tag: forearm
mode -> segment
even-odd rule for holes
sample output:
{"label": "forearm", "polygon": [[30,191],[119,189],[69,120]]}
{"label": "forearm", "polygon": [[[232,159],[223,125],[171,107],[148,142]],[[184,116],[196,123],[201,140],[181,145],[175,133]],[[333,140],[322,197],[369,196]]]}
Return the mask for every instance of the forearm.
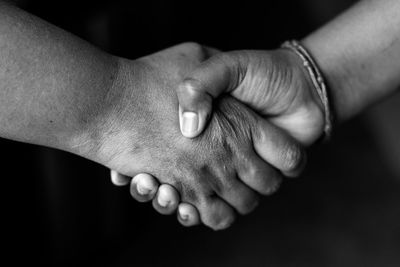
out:
{"label": "forearm", "polygon": [[117,60],[80,39],[25,12],[0,2],[0,136],[6,138],[69,150],[75,139],[79,138],[100,113],[99,108],[106,97],[114,82],[118,68]]}
{"label": "forearm", "polygon": [[342,121],[352,117],[373,103],[396,91],[400,85],[400,0],[366,0],[360,2],[340,16],[303,40],[304,44],[311,52],[320,66],[327,80],[334,109],[338,120]]}

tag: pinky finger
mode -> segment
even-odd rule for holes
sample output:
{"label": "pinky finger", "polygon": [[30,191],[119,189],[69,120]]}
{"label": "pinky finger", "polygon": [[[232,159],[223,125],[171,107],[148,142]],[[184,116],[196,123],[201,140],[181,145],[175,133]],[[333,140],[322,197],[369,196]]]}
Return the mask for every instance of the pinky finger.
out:
{"label": "pinky finger", "polygon": [[131,179],[130,177],[123,175],[114,170],[111,170],[110,174],[111,176],[111,181],[114,185],[119,186],[124,186],[129,184]]}
{"label": "pinky finger", "polygon": [[178,212],[177,214],[178,220],[182,225],[187,227],[194,226],[200,224],[200,217],[198,212],[196,208],[192,205],[188,203],[180,203],[178,207]]}

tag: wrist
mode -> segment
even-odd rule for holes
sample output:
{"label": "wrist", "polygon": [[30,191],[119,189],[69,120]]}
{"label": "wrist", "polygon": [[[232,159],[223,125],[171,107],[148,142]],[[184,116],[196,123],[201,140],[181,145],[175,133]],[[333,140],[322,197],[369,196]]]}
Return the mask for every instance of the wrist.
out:
{"label": "wrist", "polygon": [[102,145],[113,123],[112,117],[115,114],[117,106],[116,101],[120,101],[122,91],[126,82],[126,78],[124,64],[124,60],[116,57],[110,56],[107,64],[109,67],[96,74],[99,77],[107,77],[98,89],[87,95],[87,107],[81,110],[78,115],[79,119],[74,131],[68,132],[68,136],[65,138],[64,149],[78,155],[89,159],[104,165],[105,161],[104,156],[102,156]]}
{"label": "wrist", "polygon": [[283,128],[287,129],[302,145],[309,145],[313,143],[323,135],[324,129],[324,106],[319,95],[307,70],[301,57],[293,51],[287,48],[282,48],[278,50],[285,59],[288,71],[290,72],[289,78],[289,90],[294,92],[289,99],[289,105],[283,115],[279,120],[281,124],[284,123]]}
{"label": "wrist", "polygon": [[310,102],[319,103],[322,107],[322,111],[324,116],[323,121],[324,119],[324,138],[328,138],[331,136],[332,126],[332,119],[331,108],[327,91],[327,87],[323,76],[319,67],[313,57],[310,53],[302,44],[295,40],[287,41],[282,44],[282,48],[288,49],[296,55],[302,62],[303,67],[302,70],[307,72],[306,76],[312,81],[307,88],[311,88],[310,96],[315,100]]}
{"label": "wrist", "polygon": [[93,120],[85,135],[88,145],[83,156],[110,168],[123,171],[128,166],[132,169],[131,162],[125,162],[120,159],[125,157],[124,151],[128,149],[130,158],[135,158],[138,165],[141,160],[134,155],[140,152],[142,146],[147,146],[146,140],[148,139],[149,131],[149,103],[152,101],[148,95],[152,90],[147,90],[152,87],[150,82],[153,78],[148,65],[140,59],[136,60],[130,60],[122,58],[115,58],[116,62],[115,78],[107,90],[107,94],[104,99],[98,106],[98,114]]}
{"label": "wrist", "polygon": [[330,98],[330,103],[331,111],[336,122],[340,122],[346,120],[359,112],[360,108],[354,98],[357,97],[354,93],[360,86],[356,78],[360,76],[355,71],[355,69],[348,68],[346,62],[346,57],[342,55],[337,55],[335,51],[332,51],[332,47],[325,44],[318,36],[312,35],[305,38],[302,42],[306,48],[310,51],[324,76],[327,86],[328,94]]}
{"label": "wrist", "polygon": [[314,113],[323,113],[324,107],[320,97],[315,87],[311,78],[310,74],[304,65],[304,61],[297,55],[294,52],[287,49],[282,49],[288,54],[288,58],[290,58],[290,63],[296,75],[295,75],[299,81],[296,86],[298,85],[303,94],[310,96],[306,97],[309,101],[303,101],[301,105],[309,107],[307,109],[314,109],[319,111]]}

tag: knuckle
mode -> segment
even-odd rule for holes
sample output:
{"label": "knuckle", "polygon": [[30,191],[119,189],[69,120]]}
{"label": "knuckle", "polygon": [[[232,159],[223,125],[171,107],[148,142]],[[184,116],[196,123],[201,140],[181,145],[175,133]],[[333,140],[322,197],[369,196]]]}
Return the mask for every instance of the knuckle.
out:
{"label": "knuckle", "polygon": [[202,45],[196,42],[195,42],[189,41],[191,42],[186,42],[181,45],[185,46],[189,51],[192,51],[196,53],[196,52],[199,53],[203,52],[204,49]]}
{"label": "knuckle", "polygon": [[210,100],[206,97],[208,96],[202,91],[204,91],[206,87],[202,84],[202,82],[193,77],[189,77],[184,80],[178,87],[178,97],[180,105],[185,108],[192,108],[207,104],[207,100]]}
{"label": "knuckle", "polygon": [[201,87],[201,83],[197,79],[191,78],[187,78],[180,84],[179,89],[180,92],[190,97],[194,97],[197,96],[199,88]]}
{"label": "knuckle", "polygon": [[196,42],[186,42],[180,45],[185,48],[184,49],[189,57],[199,62],[203,61],[207,56],[207,54],[206,50],[204,46]]}

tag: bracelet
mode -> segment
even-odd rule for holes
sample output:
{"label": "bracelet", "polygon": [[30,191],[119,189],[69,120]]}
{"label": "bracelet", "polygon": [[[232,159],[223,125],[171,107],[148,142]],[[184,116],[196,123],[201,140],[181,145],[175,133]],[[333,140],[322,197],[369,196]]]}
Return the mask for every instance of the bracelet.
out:
{"label": "bracelet", "polygon": [[303,61],[303,65],[307,70],[310,76],[315,89],[319,96],[324,108],[324,120],[325,118],[324,132],[325,136],[324,137],[325,140],[331,138],[332,128],[332,116],[327,90],[326,84],[322,75],[316,63],[313,59],[310,54],[299,42],[295,40],[290,40],[292,41],[287,41],[283,43],[281,47],[284,48],[289,49],[297,54]]}

